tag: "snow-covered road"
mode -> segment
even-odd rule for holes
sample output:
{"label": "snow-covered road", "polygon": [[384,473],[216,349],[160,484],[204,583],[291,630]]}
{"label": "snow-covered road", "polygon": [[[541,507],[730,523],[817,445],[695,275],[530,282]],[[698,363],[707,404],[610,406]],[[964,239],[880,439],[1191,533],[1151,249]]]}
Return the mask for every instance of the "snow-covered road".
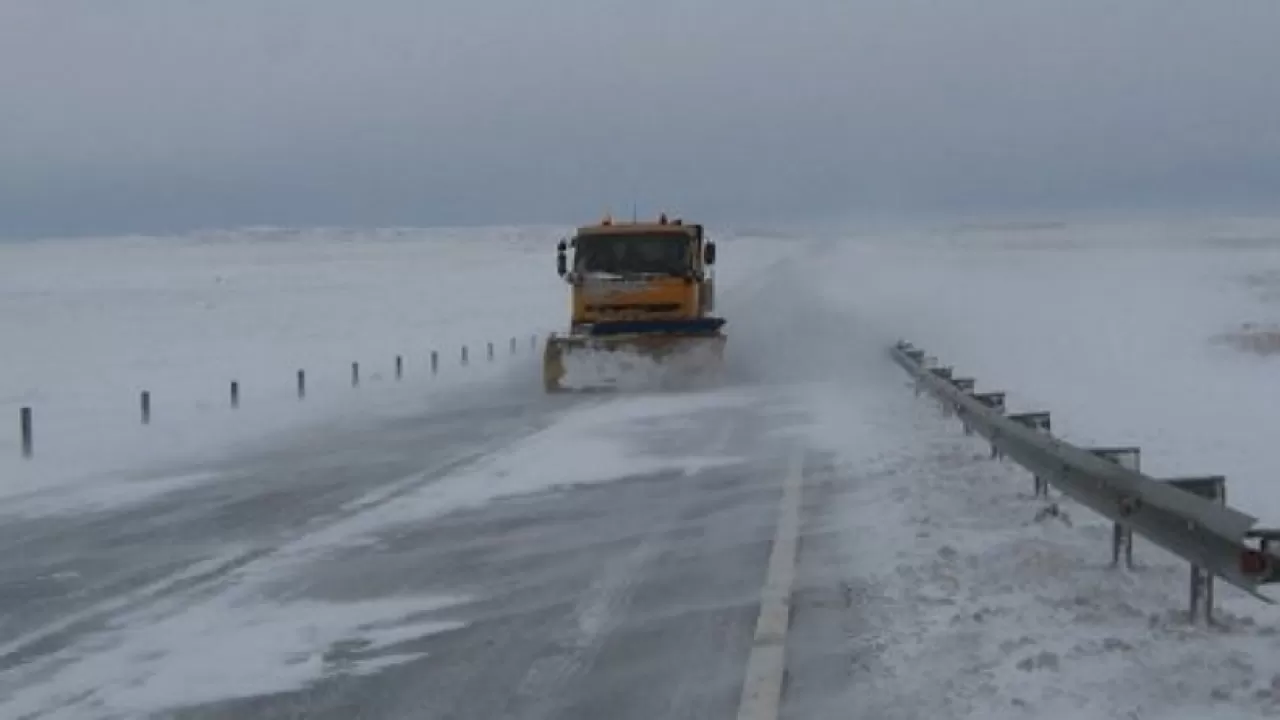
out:
{"label": "snow-covered road", "polygon": [[[769,393],[729,389],[692,396],[592,399],[534,398],[507,386],[519,399],[446,410],[340,437],[318,437],[216,469],[224,479],[128,508],[89,516],[17,520],[0,531],[0,571],[6,579],[2,686],[5,717],[124,717],[187,706],[181,717],[240,718],[297,717],[733,717],[737,704],[792,439],[774,435],[785,407]],[[577,445],[580,459],[558,447]]]}

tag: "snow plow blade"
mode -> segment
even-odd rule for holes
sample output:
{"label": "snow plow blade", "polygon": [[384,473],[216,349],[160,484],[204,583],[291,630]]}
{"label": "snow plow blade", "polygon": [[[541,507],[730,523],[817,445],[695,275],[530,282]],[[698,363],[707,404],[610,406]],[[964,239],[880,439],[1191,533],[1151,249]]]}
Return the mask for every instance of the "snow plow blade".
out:
{"label": "snow plow blade", "polygon": [[721,368],[726,337],[721,333],[676,335],[660,333],[619,333],[604,335],[552,335],[547,340],[544,356],[544,385],[548,393],[579,392],[577,393],[684,389],[717,376]]}

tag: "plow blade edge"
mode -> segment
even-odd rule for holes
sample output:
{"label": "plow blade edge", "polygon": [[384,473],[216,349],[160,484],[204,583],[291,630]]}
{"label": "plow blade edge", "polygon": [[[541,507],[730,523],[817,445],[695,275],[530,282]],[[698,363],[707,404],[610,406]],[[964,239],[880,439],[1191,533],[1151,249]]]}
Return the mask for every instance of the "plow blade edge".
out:
{"label": "plow blade edge", "polygon": [[726,337],[721,334],[682,335],[637,333],[589,336],[550,336],[547,341],[544,356],[544,386],[548,392],[589,392],[678,388],[714,376],[721,368]]}

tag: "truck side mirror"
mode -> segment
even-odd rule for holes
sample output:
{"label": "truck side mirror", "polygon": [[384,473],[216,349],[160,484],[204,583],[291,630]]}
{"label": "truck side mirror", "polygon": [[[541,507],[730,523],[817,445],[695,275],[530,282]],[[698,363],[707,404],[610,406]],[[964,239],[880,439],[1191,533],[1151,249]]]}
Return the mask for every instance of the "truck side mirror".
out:
{"label": "truck side mirror", "polygon": [[716,247],[714,242],[708,242],[704,247],[704,262],[708,265],[714,265],[716,256]]}
{"label": "truck side mirror", "polygon": [[557,272],[562,278],[567,272],[567,264],[566,251],[567,249],[565,241],[562,239],[557,246]]}

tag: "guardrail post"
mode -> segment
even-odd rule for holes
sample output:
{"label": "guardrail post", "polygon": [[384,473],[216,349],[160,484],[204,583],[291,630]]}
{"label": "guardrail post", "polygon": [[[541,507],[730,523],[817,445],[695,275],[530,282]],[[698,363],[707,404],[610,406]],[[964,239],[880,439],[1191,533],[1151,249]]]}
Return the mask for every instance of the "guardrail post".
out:
{"label": "guardrail post", "polygon": [[438,352],[433,350],[430,354],[430,366],[432,375],[437,374],[438,370]]}
{"label": "guardrail post", "polygon": [[[937,356],[927,355],[922,351],[917,351],[918,355],[920,359],[915,362],[923,369],[930,370],[937,367],[938,363]],[[925,388],[922,379],[917,378],[916,383],[916,395],[919,396],[925,392]]]}
{"label": "guardrail post", "polygon": [[[1141,452],[1139,447],[1100,447],[1088,449],[1094,454],[1135,472],[1141,472]],[[1126,568],[1133,569],[1133,538],[1132,529],[1114,521],[1112,532],[1112,567],[1118,567],[1122,549],[1124,554]],[[1120,513],[1125,516],[1131,513],[1130,499],[1121,499]]]}
{"label": "guardrail post", "polygon": [[[924,351],[911,347],[909,343],[900,343],[899,346],[902,350],[903,354],[916,364],[923,367],[925,355]],[[917,397],[923,392],[922,387],[917,379],[913,383],[915,389],[915,393]]]}
{"label": "guardrail post", "polygon": [[403,359],[401,355],[397,355],[395,358],[395,378],[397,381],[403,378]]}
{"label": "guardrail post", "polygon": [[359,370],[359,362],[351,362],[351,383],[352,387],[357,387],[360,381]]}
{"label": "guardrail post", "polygon": [[306,395],[306,383],[305,370],[301,369],[296,371],[296,389],[298,400],[304,399]]}
{"label": "guardrail post", "polygon": [[487,342],[487,358],[491,363],[494,359],[495,355],[494,348],[494,344],[491,342]]}
{"label": "guardrail post", "polygon": [[510,354],[514,356],[517,352],[517,340],[514,336],[510,340]]}
{"label": "guardrail post", "polygon": [[468,355],[468,349],[466,345],[462,345],[460,359],[461,365],[465,366],[469,364]]}
{"label": "guardrail post", "polygon": [[1005,400],[1006,396],[1004,392],[985,392],[974,394],[974,398],[985,406],[1002,414],[1006,411]]}
{"label": "guardrail post", "polygon": [[[902,348],[903,354],[918,365],[923,366],[925,355],[924,351],[911,347],[910,343],[904,341],[900,341],[898,346]],[[922,385],[918,379],[914,379],[912,383],[915,397],[919,397],[924,390]]]}
{"label": "guardrail post", "polygon": [[1206,625],[1212,624],[1213,620],[1214,590],[1214,582],[1213,575],[1204,569],[1191,563],[1189,582],[1189,605],[1188,616],[1190,624],[1195,624],[1201,612]]}
{"label": "guardrail post", "polygon": [[[1050,412],[1042,411],[1013,414],[1008,416],[1008,418],[1040,433],[1051,434],[1052,429]],[[1035,497],[1048,497],[1048,482],[1036,474],[1034,478]]]}
{"label": "guardrail post", "polygon": [[33,425],[32,408],[24,406],[20,410],[20,426],[22,454],[25,459],[29,459],[33,457]]}
{"label": "guardrail post", "polygon": [[[983,393],[974,393],[973,397],[980,403],[986,407],[1004,415],[1006,409],[1005,400],[1006,396],[1004,392],[985,392]],[[997,459],[1000,455],[999,450],[993,442],[990,448],[990,459]]]}
{"label": "guardrail post", "polygon": [[[952,383],[956,388],[962,392],[972,395],[976,385],[976,380],[973,378],[952,378]],[[968,422],[961,415],[961,419],[963,430],[965,435],[972,435],[973,431]],[[951,408],[952,414],[959,415],[958,408]]]}
{"label": "guardrail post", "polygon": [[142,391],[140,397],[141,422],[145,425],[150,424],[151,416],[151,399],[149,391]]}
{"label": "guardrail post", "polygon": [[239,395],[239,382],[233,380],[230,384],[230,404],[233,409],[237,409],[239,406],[240,393]]}
{"label": "guardrail post", "polygon": [[[1192,624],[1196,623],[1198,614],[1202,616],[1206,625],[1213,623],[1214,592],[1214,575],[1206,569],[1192,563],[1190,567],[1189,588],[1189,620]],[[1226,477],[1221,475],[1197,477],[1162,478],[1161,481],[1187,492],[1224,505],[1226,504]]]}
{"label": "guardrail post", "polygon": [[[953,368],[949,366],[941,366],[939,367],[930,367],[929,371],[938,377],[950,381],[952,380],[953,372]],[[938,398],[938,403],[941,407],[943,415],[948,418],[954,414],[952,409],[948,403]]]}

